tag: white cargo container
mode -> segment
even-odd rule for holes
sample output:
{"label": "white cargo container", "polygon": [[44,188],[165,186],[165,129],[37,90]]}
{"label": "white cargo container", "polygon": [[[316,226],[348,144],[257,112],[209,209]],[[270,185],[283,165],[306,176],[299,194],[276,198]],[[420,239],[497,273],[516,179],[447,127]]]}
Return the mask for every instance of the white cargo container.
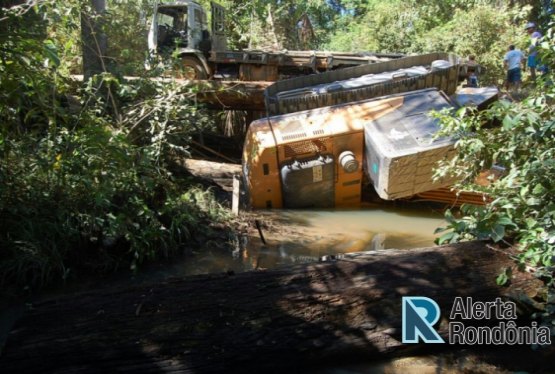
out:
{"label": "white cargo container", "polygon": [[404,102],[391,110],[388,114],[366,122],[364,126],[365,150],[365,170],[379,196],[384,199],[390,200],[411,196],[421,192],[451,185],[455,181],[451,178],[438,181],[433,180],[434,169],[439,160],[452,158],[454,154],[453,146],[456,141],[452,138],[433,139],[440,127],[437,120],[429,116],[430,111],[453,107],[448,98],[442,93],[434,88],[407,93],[400,95]]}

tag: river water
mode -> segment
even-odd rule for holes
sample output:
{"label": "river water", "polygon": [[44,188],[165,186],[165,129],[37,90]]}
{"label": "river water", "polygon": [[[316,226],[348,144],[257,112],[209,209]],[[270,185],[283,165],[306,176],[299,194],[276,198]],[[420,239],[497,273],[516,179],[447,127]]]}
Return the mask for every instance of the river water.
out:
{"label": "river water", "polygon": [[177,276],[228,271],[240,272],[256,269],[268,269],[284,265],[318,261],[324,256],[363,251],[393,248],[404,249],[433,246],[435,237],[434,230],[445,225],[442,213],[430,209],[388,208],[323,211],[283,211],[261,212],[261,222],[278,222],[279,230],[262,229],[266,241],[265,245],[259,236],[242,237],[235,239],[233,252],[204,248],[193,260],[187,259],[174,263],[164,271],[173,276]]}
{"label": "river water", "polygon": [[[370,209],[319,211],[315,210],[289,210],[257,211],[263,227],[262,232],[267,244],[264,244],[258,234],[230,238],[225,243],[210,241],[193,253],[149,264],[143,264],[137,275],[123,269],[115,274],[104,276],[96,276],[63,285],[58,284],[42,292],[40,299],[62,294],[78,292],[85,290],[142,284],[162,281],[168,278],[202,274],[219,273],[232,271],[236,273],[259,269],[267,269],[295,264],[320,261],[325,256],[364,251],[393,248],[404,249],[433,246],[435,237],[434,230],[445,225],[442,212],[427,208],[374,206]],[[8,303],[0,295],[0,313]]]}

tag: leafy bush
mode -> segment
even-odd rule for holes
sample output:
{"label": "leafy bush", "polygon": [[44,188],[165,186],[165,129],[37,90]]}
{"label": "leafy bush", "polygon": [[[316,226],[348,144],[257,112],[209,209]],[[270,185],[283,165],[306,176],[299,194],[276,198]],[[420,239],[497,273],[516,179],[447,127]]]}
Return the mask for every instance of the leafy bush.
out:
{"label": "leafy bush", "polygon": [[[208,125],[205,116],[192,99],[194,90],[182,90],[170,83],[165,84],[143,80],[123,84],[108,74],[97,75],[80,93],[81,101],[70,95],[71,80],[64,76],[54,42],[30,32],[17,11],[2,9],[3,15],[0,26],[13,32],[0,35],[0,47],[4,53],[0,65],[0,119],[2,123],[0,136],[0,285],[15,284],[32,287],[43,285],[53,280],[66,279],[76,271],[84,268],[107,271],[124,265],[135,269],[143,261],[175,253],[201,233],[210,229],[211,223],[226,220],[227,214],[209,192],[196,187],[187,177],[171,173],[177,158],[187,156],[187,145],[191,133]],[[112,89],[113,100],[105,103],[103,86]],[[56,4],[43,2],[38,9],[51,12]],[[31,14],[33,9],[25,9],[26,14]]]}
{"label": "leafy bush", "polygon": [[421,19],[418,10],[406,2],[398,1],[392,2],[378,2],[372,5],[365,15],[361,19],[355,20],[346,26],[345,30],[339,30],[332,36],[331,40],[325,48],[330,50],[351,51],[402,52],[409,52],[414,42]]}
{"label": "leafy bush", "polygon": [[[440,241],[456,241],[471,238],[490,238],[497,242],[506,239],[514,243],[519,252],[517,259],[521,267],[530,266],[540,275],[552,283],[555,258],[555,105],[555,87],[553,83],[553,66],[550,73],[538,82],[538,89],[522,102],[501,101],[482,113],[469,113],[461,110],[454,116],[444,113],[441,117],[444,132],[458,134],[459,138],[456,144],[458,156],[450,162],[444,162],[436,175],[453,174],[460,178],[459,188],[482,191],[487,193],[494,199],[484,207],[462,207],[462,218],[455,218],[449,211],[446,217],[451,231],[443,235]],[[505,168],[505,173],[487,186],[478,186],[473,183],[478,173],[495,165]],[[553,65],[555,54],[553,47],[553,29],[550,30],[542,46],[542,61],[548,61]]]}
{"label": "leafy bush", "polygon": [[508,7],[495,5],[479,5],[466,9],[457,9],[453,12],[452,17],[448,22],[437,26],[419,35],[412,50],[425,52],[448,51],[465,58],[472,54],[480,64],[486,68],[487,74],[481,78],[483,84],[502,84],[504,78],[503,63],[503,56],[507,51],[509,45],[514,44],[524,50],[528,41],[526,33],[522,30],[521,26],[526,20],[529,8]]}
{"label": "leafy bush", "polygon": [[197,188],[189,189],[190,181],[173,177],[162,160],[160,133],[153,134],[151,144],[139,146],[131,143],[125,131],[96,123],[88,123],[74,129],[63,128],[49,132],[45,136],[3,137],[0,143],[0,228],[0,260],[4,283],[18,279],[21,283],[33,285],[45,283],[54,277],[67,277],[68,268],[88,259],[110,268],[116,267],[120,261],[130,262],[133,269],[144,260],[175,253],[181,246],[207,227],[210,222],[225,219],[224,210],[207,195]]}
{"label": "leafy bush", "polygon": [[[542,324],[551,327],[555,324],[555,127],[555,91],[553,71],[555,66],[554,30],[551,26],[540,49],[541,59],[549,65],[550,73],[538,79],[538,89],[522,102],[501,101],[482,113],[460,111],[455,115],[444,113],[440,115],[444,133],[456,134],[459,138],[456,144],[459,155],[449,162],[443,162],[436,176],[451,174],[461,178],[457,188],[488,193],[493,200],[483,207],[468,205],[462,207],[460,214],[456,218],[450,210],[446,212],[447,227],[436,231],[444,233],[437,242],[453,242],[470,239],[490,239],[496,242],[504,242],[514,248],[509,251],[516,262],[515,268],[532,272],[545,283],[545,289],[539,293],[543,300],[540,309],[530,316]],[[474,184],[478,173],[499,164],[506,172],[497,179],[492,179],[487,187]],[[497,278],[497,283],[503,285],[510,282],[514,268],[505,268]]]}

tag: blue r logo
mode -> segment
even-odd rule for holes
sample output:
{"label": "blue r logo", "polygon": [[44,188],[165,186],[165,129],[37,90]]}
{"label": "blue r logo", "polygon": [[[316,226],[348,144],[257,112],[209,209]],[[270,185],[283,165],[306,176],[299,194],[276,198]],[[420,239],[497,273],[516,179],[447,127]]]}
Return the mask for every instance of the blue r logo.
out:
{"label": "blue r logo", "polygon": [[402,343],[418,343],[420,337],[424,343],[445,343],[445,341],[441,338],[433,327],[440,317],[440,308],[436,302],[430,298],[414,296],[415,297],[402,297]]}

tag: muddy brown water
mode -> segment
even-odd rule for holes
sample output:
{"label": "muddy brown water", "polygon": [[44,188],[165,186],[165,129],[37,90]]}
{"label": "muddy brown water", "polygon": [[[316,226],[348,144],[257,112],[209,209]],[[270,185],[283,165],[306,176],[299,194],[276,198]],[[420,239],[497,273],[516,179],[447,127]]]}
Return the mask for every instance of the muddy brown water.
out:
{"label": "muddy brown water", "polygon": [[260,269],[268,269],[301,263],[320,261],[324,257],[338,254],[392,248],[405,249],[434,246],[434,229],[445,225],[442,212],[426,208],[406,208],[374,207],[370,209],[316,211],[288,210],[256,211],[256,215],[262,226],[262,233],[267,243],[263,243],[256,229],[251,229],[249,235],[236,236],[220,241],[209,240],[200,248],[193,253],[150,264],[143,264],[140,271],[136,274],[123,270],[116,274],[80,280],[42,292],[43,297],[83,291],[88,289],[142,284],[160,281],[172,277],[225,272],[229,271],[238,272]]}
{"label": "muddy brown water", "polygon": [[393,248],[404,249],[433,246],[436,237],[434,233],[435,229],[445,225],[442,213],[426,209],[405,209],[382,208],[374,209],[319,211],[286,211],[258,212],[263,227],[262,232],[267,244],[264,244],[257,233],[233,239],[233,253],[207,248],[200,252],[195,261],[185,261],[173,264],[169,270],[173,275],[186,275],[230,271],[239,272],[257,269],[268,269],[285,265],[317,261],[336,254]]}

